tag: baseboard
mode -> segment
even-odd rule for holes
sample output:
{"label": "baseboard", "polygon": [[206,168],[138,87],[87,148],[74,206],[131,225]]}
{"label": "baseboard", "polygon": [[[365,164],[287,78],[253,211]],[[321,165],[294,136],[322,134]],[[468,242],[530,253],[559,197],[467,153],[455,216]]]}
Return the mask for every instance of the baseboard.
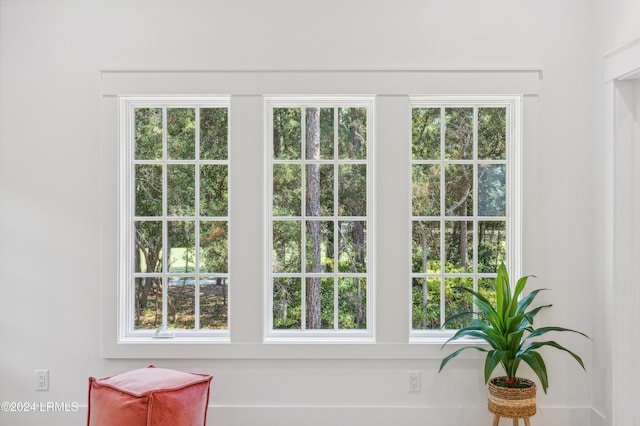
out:
{"label": "baseboard", "polygon": [[592,408],[591,413],[591,426],[610,426],[610,423],[607,423],[607,420],[605,416],[597,410]]}
{"label": "baseboard", "polygon": [[[411,406],[229,406],[211,405],[208,411],[207,425],[212,426],[390,426],[418,425],[425,426],[489,426],[492,422],[492,417],[485,407],[433,407]],[[565,408],[551,407],[538,407],[538,412],[531,420],[531,426],[610,426],[602,414],[591,408],[569,407]],[[87,406],[80,406],[76,412],[42,412],[0,413],[0,424],[10,424],[14,426],[37,426],[45,424],[52,424],[70,426],[82,426],[86,424],[87,414]],[[500,422],[501,426],[512,426],[505,418]]]}
{"label": "baseboard", "polygon": [[[214,405],[210,407],[207,424],[213,426],[328,426],[398,426],[414,424],[440,426],[486,426],[491,424],[493,417],[485,407],[445,407],[379,406],[269,406],[220,406]],[[531,426],[605,426],[604,423],[592,423],[593,413],[592,408],[549,408],[539,407],[537,415],[531,418]],[[505,418],[500,424],[510,425]]]}

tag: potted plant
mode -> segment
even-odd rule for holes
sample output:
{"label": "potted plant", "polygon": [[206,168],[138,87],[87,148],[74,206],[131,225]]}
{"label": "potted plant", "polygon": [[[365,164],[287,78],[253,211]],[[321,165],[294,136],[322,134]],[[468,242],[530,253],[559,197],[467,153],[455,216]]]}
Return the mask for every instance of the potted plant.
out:
{"label": "potted plant", "polygon": [[[584,333],[566,328],[554,326],[534,328],[534,319],[540,311],[553,305],[538,306],[530,309],[531,304],[539,293],[545,289],[534,290],[524,297],[520,298],[529,276],[520,277],[512,293],[506,268],[502,263],[498,269],[496,280],[496,297],[495,306],[484,296],[478,292],[462,287],[458,288],[473,295],[478,312],[463,312],[452,316],[446,320],[445,325],[455,319],[467,316],[472,317],[469,325],[458,330],[443,346],[464,337],[473,338],[488,344],[490,348],[474,345],[464,346],[442,359],[439,372],[451,360],[467,349],[474,349],[486,353],[484,368],[485,383],[489,383],[489,411],[494,414],[494,426],[498,424],[500,417],[523,418],[528,426],[530,417],[536,413],[535,399],[536,387],[534,382],[517,376],[518,368],[523,361],[529,365],[538,378],[546,394],[548,386],[548,379],[546,365],[539,349],[546,346],[567,352],[585,369],[582,359],[576,354],[554,341],[539,341],[534,339],[550,332],[570,332],[580,334],[588,338]],[[489,379],[498,365],[502,366],[506,375]]]}

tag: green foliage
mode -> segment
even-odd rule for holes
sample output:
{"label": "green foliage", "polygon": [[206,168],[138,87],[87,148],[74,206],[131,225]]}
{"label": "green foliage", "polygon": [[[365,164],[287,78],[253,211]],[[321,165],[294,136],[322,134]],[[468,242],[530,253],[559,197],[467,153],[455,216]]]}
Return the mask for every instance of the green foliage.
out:
{"label": "green foliage", "polygon": [[367,109],[360,107],[333,107],[323,108],[307,107],[273,108],[272,229],[272,272],[277,275],[273,281],[273,329],[363,329],[367,327],[366,319],[367,225]]}
{"label": "green foliage", "polygon": [[366,133],[367,125],[366,121],[367,117],[367,108],[339,108],[338,146],[340,159],[365,159],[367,155],[366,147],[367,143],[367,135]]}
{"label": "green foliage", "polygon": [[[135,328],[156,328],[162,325],[163,310],[167,312],[168,327],[193,329],[195,325],[196,274],[211,274],[207,277],[199,275],[200,328],[227,328],[227,279],[219,275],[228,273],[228,166],[224,164],[197,164],[199,160],[226,160],[228,156],[228,108],[136,108],[134,112],[135,123],[133,152],[136,162],[134,166],[135,224],[135,273],[158,273],[157,277],[135,278]],[[160,275],[169,273],[191,274],[195,276],[169,277]],[[196,221],[199,222],[199,246],[196,245]],[[196,149],[196,129],[200,130],[199,150]],[[165,165],[164,160],[180,160]],[[166,137],[166,152],[162,142]],[[200,212],[196,218],[197,206]]]}
{"label": "green foliage", "polygon": [[274,108],[273,113],[273,159],[293,160],[301,159],[301,108]]}
{"label": "green foliage", "polygon": [[445,108],[445,158],[452,160],[466,160],[473,159],[473,151],[472,147],[473,139],[473,108]]}
{"label": "green foliage", "polygon": [[445,324],[456,321],[467,316],[473,316],[468,326],[459,329],[444,345],[464,337],[478,339],[487,343],[491,349],[479,346],[464,346],[443,359],[440,366],[440,372],[449,361],[467,349],[474,349],[486,353],[484,372],[485,382],[488,382],[492,373],[498,365],[502,366],[509,379],[515,379],[519,365],[523,361],[530,366],[538,377],[545,393],[548,387],[548,376],[545,362],[538,349],[547,346],[566,352],[572,356],[584,370],[583,360],[577,355],[554,341],[537,341],[531,340],[551,332],[572,332],[588,337],[582,332],[555,326],[534,328],[534,318],[542,310],[552,305],[544,305],[529,309],[536,296],[545,289],[538,289],[521,298],[528,276],[520,278],[512,292],[506,267],[501,263],[496,280],[495,303],[493,303],[482,294],[465,287],[457,287],[462,291],[468,293],[474,297],[473,301],[483,315],[478,315],[471,311],[461,312],[448,318]]}
{"label": "green foliage", "polygon": [[200,113],[200,158],[208,160],[226,160],[228,157],[228,112],[227,108],[201,108]]}
{"label": "green foliage", "polygon": [[[436,329],[442,327],[441,318],[452,313],[472,310],[472,294],[457,288],[476,289],[490,300],[495,300],[495,292],[487,286],[487,277],[465,278],[474,273],[495,275],[506,254],[506,167],[507,119],[506,107],[448,107],[412,108],[412,292],[412,325],[414,329]],[[469,325],[470,317],[462,317],[449,322],[446,326],[457,328]]]}
{"label": "green foliage", "polygon": [[441,112],[440,108],[412,108],[412,158],[415,160],[434,160],[440,158],[441,119]]}
{"label": "green foliage", "polygon": [[478,115],[478,159],[489,159],[502,160],[506,159],[506,108],[502,107],[493,107],[489,108],[479,108]]}

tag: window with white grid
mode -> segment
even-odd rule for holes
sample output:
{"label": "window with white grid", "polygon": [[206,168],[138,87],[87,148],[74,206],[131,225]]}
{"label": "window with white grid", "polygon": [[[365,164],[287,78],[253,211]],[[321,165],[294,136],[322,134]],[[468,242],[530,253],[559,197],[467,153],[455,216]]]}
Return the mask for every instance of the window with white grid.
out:
{"label": "window with white grid", "polygon": [[229,281],[229,211],[228,98],[142,97],[120,97],[121,134],[120,147],[120,240],[119,327],[121,340],[163,338],[213,338],[228,339]]}
{"label": "window with white grid", "polygon": [[[440,330],[447,318],[455,314],[474,310],[471,294],[458,289],[464,287],[477,291],[494,301],[494,279],[499,265],[504,262],[515,277],[519,268],[520,220],[519,202],[520,162],[520,97],[415,97],[411,103],[412,142],[411,147],[412,188],[411,217],[412,254],[411,311],[412,337],[426,336]],[[464,317],[446,324],[446,329],[455,329],[465,325],[472,318]]]}
{"label": "window with white grid", "polygon": [[266,140],[265,147],[266,238],[265,339],[288,338],[317,339],[354,338],[373,338],[373,283],[371,266],[373,250],[372,225],[372,169],[373,139],[372,124],[373,98],[284,98],[270,97],[265,99]]}

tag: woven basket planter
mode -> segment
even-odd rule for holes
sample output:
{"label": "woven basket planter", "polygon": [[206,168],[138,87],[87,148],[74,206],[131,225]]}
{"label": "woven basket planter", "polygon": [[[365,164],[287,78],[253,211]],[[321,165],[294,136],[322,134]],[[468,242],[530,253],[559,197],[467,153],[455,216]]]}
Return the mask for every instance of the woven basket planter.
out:
{"label": "woven basket planter", "polygon": [[491,413],[499,415],[500,417],[515,418],[527,418],[536,414],[536,387],[535,383],[529,380],[521,378],[516,378],[516,383],[529,385],[531,387],[521,388],[511,388],[498,386],[496,382],[505,381],[507,377],[497,377],[490,380],[489,385],[489,389],[488,408]]}

